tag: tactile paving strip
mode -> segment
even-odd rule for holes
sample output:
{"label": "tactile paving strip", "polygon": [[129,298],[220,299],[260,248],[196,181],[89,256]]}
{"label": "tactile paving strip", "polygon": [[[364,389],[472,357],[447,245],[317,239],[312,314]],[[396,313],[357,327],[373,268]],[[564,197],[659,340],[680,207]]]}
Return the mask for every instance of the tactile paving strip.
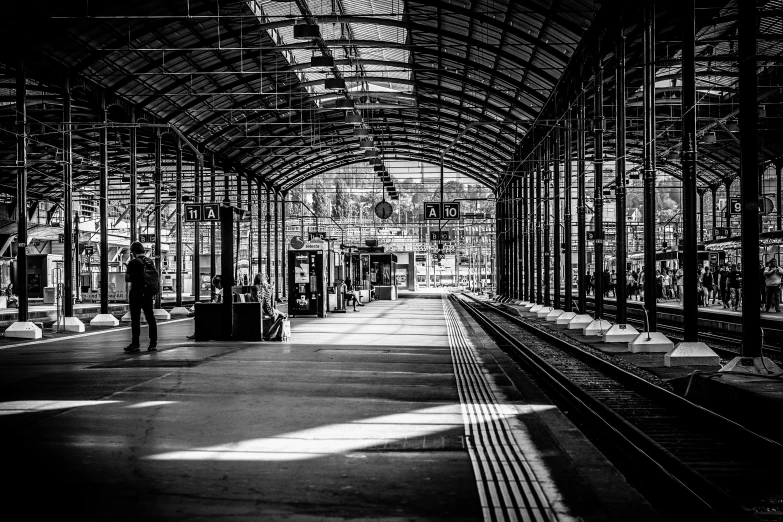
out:
{"label": "tactile paving strip", "polygon": [[499,403],[483,372],[473,347],[449,299],[444,298],[443,303],[451,352],[462,410],[469,453],[473,466],[485,521],[552,521],[558,518],[540,483],[513,435],[506,418],[512,405],[503,405]]}

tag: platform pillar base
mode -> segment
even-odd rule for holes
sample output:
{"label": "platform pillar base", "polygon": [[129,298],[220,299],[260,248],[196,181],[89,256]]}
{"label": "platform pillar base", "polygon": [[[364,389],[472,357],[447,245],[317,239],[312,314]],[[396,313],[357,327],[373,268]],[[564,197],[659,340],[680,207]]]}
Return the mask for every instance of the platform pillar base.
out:
{"label": "platform pillar base", "polygon": [[42,339],[42,330],[31,321],[23,322],[18,321],[11,324],[4,332],[5,337],[11,338],[34,339]]}
{"label": "platform pillar base", "polygon": [[779,366],[766,357],[736,357],[719,370],[719,372],[726,373],[738,373],[756,375],[780,375],[783,371]]}
{"label": "platform pillar base", "polygon": [[574,312],[566,312],[564,311],[556,318],[555,323],[559,325],[565,325],[569,324],[572,319],[578,315]]}
{"label": "platform pillar base", "polygon": [[121,323],[117,318],[110,314],[98,314],[90,320],[90,326],[116,326]]}
{"label": "platform pillar base", "polygon": [[[119,321],[123,322],[131,322],[131,317],[130,312],[126,312]],[[143,312],[141,312],[140,317],[140,323],[143,324],[147,322]]]}
{"label": "platform pillar base", "polygon": [[536,304],[533,306],[528,310],[527,311],[531,313],[538,313],[541,309],[545,308],[540,304]]}
{"label": "platform pillar base", "polygon": [[546,315],[545,319],[549,322],[555,322],[564,312],[561,310],[557,309],[553,309]]}
{"label": "platform pillar base", "polygon": [[583,329],[591,323],[593,322],[593,317],[589,315],[585,314],[578,314],[573,317],[568,323],[568,329],[571,330],[579,329]]}
{"label": "platform pillar base", "polygon": [[184,307],[174,307],[169,313],[171,317],[186,317],[190,314],[189,313],[188,309]]}
{"label": "platform pillar base", "polygon": [[673,349],[664,355],[664,364],[666,367],[679,366],[694,366],[698,365],[707,366],[715,366],[720,365],[720,357],[710,348],[704,342],[680,342]]}
{"label": "platform pillar base", "polygon": [[543,306],[537,313],[537,317],[540,318],[545,318],[547,317],[549,313],[551,313],[554,308],[550,306]]}
{"label": "platform pillar base", "polygon": [[629,342],[629,351],[636,353],[666,353],[674,349],[674,343],[664,335],[658,332],[641,332],[633,341]]}
{"label": "platform pillar base", "polygon": [[602,336],[611,329],[612,325],[609,321],[601,319],[596,319],[583,328],[583,334],[586,336]]}
{"label": "platform pillar base", "polygon": [[61,328],[65,330],[65,331],[81,333],[85,332],[85,326],[83,322],[79,319],[75,317],[61,317],[53,326],[54,329]]}
{"label": "platform pillar base", "polygon": [[167,320],[171,319],[170,313],[163,309],[155,309],[153,310],[154,314],[154,318],[157,320]]}
{"label": "platform pillar base", "polygon": [[628,343],[636,339],[639,333],[634,327],[626,324],[614,324],[608,331],[603,334],[603,342],[608,343]]}

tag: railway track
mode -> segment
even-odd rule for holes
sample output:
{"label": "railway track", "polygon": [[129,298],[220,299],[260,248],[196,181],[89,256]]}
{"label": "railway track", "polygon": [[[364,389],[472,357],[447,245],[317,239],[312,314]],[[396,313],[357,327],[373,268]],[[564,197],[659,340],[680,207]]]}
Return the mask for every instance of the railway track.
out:
{"label": "railway track", "polygon": [[783,480],[776,471],[783,455],[783,446],[686,400],[623,369],[604,357],[600,357],[551,332],[539,329],[520,318],[467,295],[452,295],[507,352],[546,389],[565,411],[591,435],[597,437],[596,444],[608,453],[618,467],[629,475],[635,484],[668,519],[689,520],[783,520]]}

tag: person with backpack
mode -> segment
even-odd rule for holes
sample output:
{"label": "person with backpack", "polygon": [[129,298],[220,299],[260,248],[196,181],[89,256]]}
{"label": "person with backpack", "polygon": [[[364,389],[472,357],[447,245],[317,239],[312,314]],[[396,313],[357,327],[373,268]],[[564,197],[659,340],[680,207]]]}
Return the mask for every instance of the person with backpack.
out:
{"label": "person with backpack", "polygon": [[129,299],[132,338],[131,343],[123,350],[127,352],[140,352],[140,315],[143,310],[149,329],[149,336],[150,342],[147,350],[151,352],[157,351],[157,326],[153,308],[153,297],[159,293],[160,285],[160,279],[159,274],[152,260],[145,256],[145,248],[140,242],[136,241],[131,244],[130,251],[131,259],[128,263],[125,277],[125,281],[130,284]]}

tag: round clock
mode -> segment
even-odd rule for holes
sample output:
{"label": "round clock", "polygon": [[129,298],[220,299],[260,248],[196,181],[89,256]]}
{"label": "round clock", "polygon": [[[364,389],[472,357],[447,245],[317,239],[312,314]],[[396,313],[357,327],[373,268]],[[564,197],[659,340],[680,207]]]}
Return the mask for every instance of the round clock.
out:
{"label": "round clock", "polygon": [[391,204],[384,200],[376,204],[375,209],[375,213],[378,218],[383,219],[388,219],[391,215],[393,211],[393,208]]}

